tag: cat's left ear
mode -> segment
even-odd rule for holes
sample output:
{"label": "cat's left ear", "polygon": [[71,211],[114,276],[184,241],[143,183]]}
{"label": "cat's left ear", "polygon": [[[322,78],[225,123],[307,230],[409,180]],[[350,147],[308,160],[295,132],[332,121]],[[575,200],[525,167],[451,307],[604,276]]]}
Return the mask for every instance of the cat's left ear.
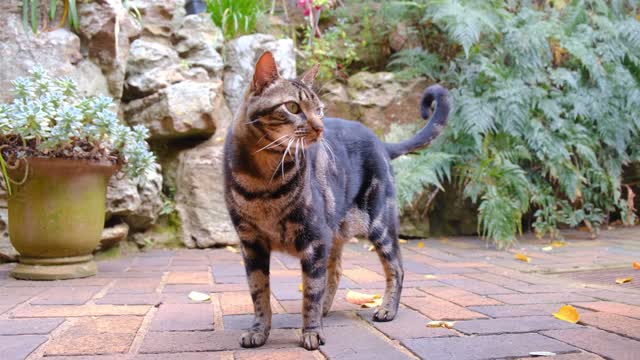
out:
{"label": "cat's left ear", "polygon": [[320,65],[319,64],[315,64],[302,75],[299,79],[302,82],[306,85],[310,87],[312,87],[315,79],[318,73]]}

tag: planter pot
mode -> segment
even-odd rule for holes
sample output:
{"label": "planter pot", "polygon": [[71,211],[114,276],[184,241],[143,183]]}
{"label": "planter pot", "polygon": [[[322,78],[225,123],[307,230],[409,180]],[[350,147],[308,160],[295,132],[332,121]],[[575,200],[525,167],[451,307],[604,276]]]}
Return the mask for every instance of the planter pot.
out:
{"label": "planter pot", "polygon": [[28,167],[26,183],[12,188],[13,193],[8,200],[9,234],[11,243],[20,254],[19,262],[11,274],[17,279],[52,280],[86,277],[96,275],[96,267],[92,253],[99,243],[105,220],[106,192],[108,181],[117,168],[110,163],[81,160],[29,158],[27,167],[23,163],[17,170],[9,172],[14,180],[21,179]]}

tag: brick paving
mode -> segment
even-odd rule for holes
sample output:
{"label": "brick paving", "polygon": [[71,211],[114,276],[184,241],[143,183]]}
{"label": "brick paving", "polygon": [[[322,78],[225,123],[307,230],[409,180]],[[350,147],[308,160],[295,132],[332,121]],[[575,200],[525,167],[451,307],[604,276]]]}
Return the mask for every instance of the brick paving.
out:
{"label": "brick paving", "polygon": [[[632,269],[631,262],[640,260],[639,228],[604,231],[599,240],[586,240],[586,233],[566,232],[567,245],[548,251],[541,250],[549,244],[541,240],[525,239],[509,251],[498,251],[486,246],[486,241],[472,238],[428,239],[421,248],[415,240],[401,245],[406,271],[401,308],[395,320],[387,323],[371,322],[372,309],[362,309],[345,301],[347,289],[382,294],[384,286],[383,271],[375,253],[369,252],[365,241],[347,244],[344,253],[343,276],[331,313],[323,321],[327,344],[310,353],[299,347],[302,299],[298,287],[301,282],[299,261],[277,253],[272,260],[272,289],[273,329],[266,345],[258,349],[242,349],[238,343],[239,334],[252,323],[252,306],[240,255],[225,249],[191,250],[155,250],[123,258],[98,262],[99,274],[92,278],[53,282],[19,281],[8,277],[13,264],[0,264],[0,359],[96,360],[231,359],[467,359],[471,360],[529,358],[534,351],[555,352],[557,360],[640,359],[640,291],[634,282],[640,282],[640,270]],[[571,304],[580,311],[581,321],[575,325],[555,319],[551,314],[564,304]],[[453,329],[430,328],[425,325],[432,320],[454,320]],[[192,290],[211,294],[211,301],[195,302],[187,297]],[[616,285],[612,274],[635,277],[631,284]],[[514,259],[516,251],[532,258],[530,264]]]}

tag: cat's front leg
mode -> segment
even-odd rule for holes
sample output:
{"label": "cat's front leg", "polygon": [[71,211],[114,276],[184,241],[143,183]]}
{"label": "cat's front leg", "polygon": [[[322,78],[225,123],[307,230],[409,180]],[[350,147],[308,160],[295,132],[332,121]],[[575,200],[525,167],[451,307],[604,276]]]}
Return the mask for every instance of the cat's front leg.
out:
{"label": "cat's front leg", "polygon": [[250,329],[241,335],[240,340],[240,346],[249,348],[262,346],[268,338],[271,327],[271,319],[272,315],[270,301],[269,267],[270,263],[270,251],[263,243],[255,238],[250,238],[246,239],[241,239],[243,257],[250,291],[254,307],[254,321]]}
{"label": "cat's front leg", "polygon": [[314,350],[325,343],[322,327],[323,299],[326,284],[327,262],[327,249],[325,244],[320,240],[315,240],[307,245],[307,248],[302,252],[301,265],[303,273],[303,323],[302,346],[308,350]]}

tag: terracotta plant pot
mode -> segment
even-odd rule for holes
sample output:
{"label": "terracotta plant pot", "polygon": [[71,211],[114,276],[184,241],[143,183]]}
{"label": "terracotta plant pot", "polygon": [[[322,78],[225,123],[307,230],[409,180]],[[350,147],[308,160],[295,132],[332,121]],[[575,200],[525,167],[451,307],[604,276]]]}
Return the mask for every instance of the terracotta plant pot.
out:
{"label": "terracotta plant pot", "polygon": [[110,163],[82,160],[29,158],[24,164],[9,173],[14,180],[20,180],[28,169],[26,183],[12,187],[13,193],[8,199],[9,233],[11,243],[20,254],[19,263],[11,273],[15,278],[37,280],[54,280],[86,277],[95,275],[97,270],[92,253],[99,243],[105,220],[106,192],[108,181],[117,168]]}

